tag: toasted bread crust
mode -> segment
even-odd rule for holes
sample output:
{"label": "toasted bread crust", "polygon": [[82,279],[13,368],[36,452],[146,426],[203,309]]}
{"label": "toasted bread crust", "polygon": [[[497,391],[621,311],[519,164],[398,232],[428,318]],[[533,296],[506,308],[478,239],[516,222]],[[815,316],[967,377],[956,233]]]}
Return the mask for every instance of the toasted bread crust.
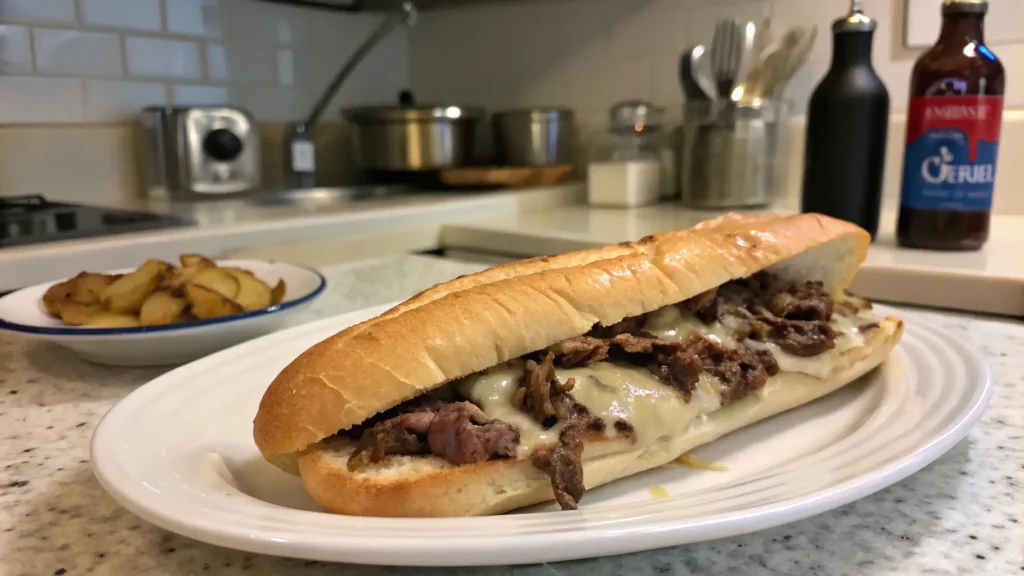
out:
{"label": "toasted bread crust", "polygon": [[379,412],[448,382],[588,331],[596,323],[607,324],[673,304],[734,279],[774,266],[780,274],[823,281],[834,292],[848,285],[864,257],[870,239],[866,232],[852,224],[815,214],[785,216],[765,215],[731,215],[704,222],[691,229],[646,237],[636,242],[510,263],[431,287],[378,317],[349,328],[313,346],[285,368],[266,390],[254,422],[254,439],[262,454],[270,460],[302,450],[331,435],[360,423]]}

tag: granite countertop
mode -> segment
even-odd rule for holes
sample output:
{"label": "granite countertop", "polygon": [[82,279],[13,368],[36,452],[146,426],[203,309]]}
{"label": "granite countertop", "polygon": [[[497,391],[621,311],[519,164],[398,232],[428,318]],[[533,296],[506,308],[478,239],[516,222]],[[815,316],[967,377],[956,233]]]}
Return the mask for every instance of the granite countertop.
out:
{"label": "granite countertop", "polygon": [[[0,332],[0,575],[145,574],[149,575],[222,574],[285,574],[305,576],[336,574],[432,574],[479,575],[511,572],[530,575],[587,574],[811,574],[885,576],[916,574],[1024,574],[1024,492],[1024,357],[1024,323],[920,311],[907,312],[911,320],[925,320],[977,346],[991,365],[997,387],[989,409],[964,441],[936,462],[903,482],[845,507],[792,524],[746,536],[617,557],[534,566],[469,569],[407,569],[332,565],[249,554],[210,546],[160,530],[133,516],[108,497],[93,477],[89,461],[90,434],[106,410],[132,390],[164,371],[157,369],[116,369],[86,364],[58,348],[28,341],[15,334]],[[329,290],[299,321],[349,311],[406,297],[434,283],[481,268],[477,265],[417,256],[396,256],[328,268]]]}

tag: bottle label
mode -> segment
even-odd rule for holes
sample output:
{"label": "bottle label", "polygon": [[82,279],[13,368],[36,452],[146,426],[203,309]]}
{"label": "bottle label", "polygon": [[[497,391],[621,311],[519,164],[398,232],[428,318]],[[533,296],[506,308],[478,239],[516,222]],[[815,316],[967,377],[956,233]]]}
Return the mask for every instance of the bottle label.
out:
{"label": "bottle label", "polygon": [[907,119],[907,138],[903,171],[901,205],[907,208],[949,211],[987,211],[991,209],[1003,102],[1000,96],[924,96],[911,98]]}

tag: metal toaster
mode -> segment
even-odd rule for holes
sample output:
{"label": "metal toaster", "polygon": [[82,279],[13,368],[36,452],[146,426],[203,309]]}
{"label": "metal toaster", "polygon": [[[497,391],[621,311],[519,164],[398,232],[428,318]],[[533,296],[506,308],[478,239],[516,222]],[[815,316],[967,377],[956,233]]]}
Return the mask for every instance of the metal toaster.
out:
{"label": "metal toaster", "polygon": [[249,114],[240,108],[217,106],[213,107],[153,107],[144,109],[142,116],[142,167],[143,185],[149,197],[168,199],[194,199],[204,196],[245,192],[258,188],[260,183],[260,145],[258,128]]}

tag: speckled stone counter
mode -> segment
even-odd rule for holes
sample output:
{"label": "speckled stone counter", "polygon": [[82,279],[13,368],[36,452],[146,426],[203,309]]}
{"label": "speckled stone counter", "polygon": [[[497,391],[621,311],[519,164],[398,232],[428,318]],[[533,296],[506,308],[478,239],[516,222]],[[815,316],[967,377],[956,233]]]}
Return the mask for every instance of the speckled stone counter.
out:
{"label": "speckled stone counter", "polygon": [[[945,574],[1024,575],[1024,323],[917,311],[912,313],[977,346],[992,366],[997,388],[987,413],[965,440],[931,466],[896,485],[850,505],[803,521],[742,537],[618,557],[535,566],[468,569],[406,569],[331,565],[247,554],[203,544],[154,528],[121,508],[96,483],[89,465],[89,442],[92,431],[106,410],[128,393],[163,371],[155,369],[116,369],[87,364],[56,347],[29,342],[13,334],[0,332],[0,575],[99,574],[123,575],[264,574],[314,575],[425,574],[482,575],[513,573],[533,575],[760,574],[881,575]],[[398,256],[328,269],[329,291],[305,314],[305,321],[403,298],[437,282],[476,270],[481,266],[414,256]]]}

